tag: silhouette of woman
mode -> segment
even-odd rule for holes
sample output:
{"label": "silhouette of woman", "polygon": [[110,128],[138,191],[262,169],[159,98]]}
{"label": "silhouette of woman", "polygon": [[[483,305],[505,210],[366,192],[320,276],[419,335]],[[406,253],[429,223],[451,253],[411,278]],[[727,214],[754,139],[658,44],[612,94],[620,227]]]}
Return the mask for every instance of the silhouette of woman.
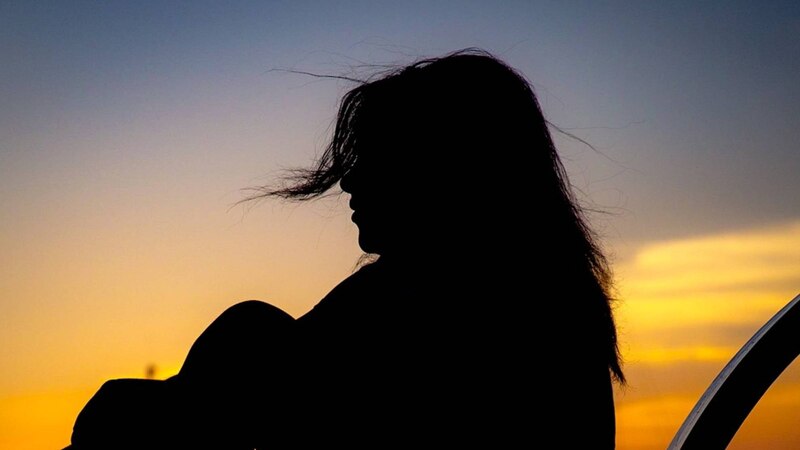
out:
{"label": "silhouette of woman", "polygon": [[313,168],[296,172],[282,188],[263,188],[262,196],[303,200],[318,197],[340,186],[349,195],[360,248],[379,257],[342,282],[306,314],[296,319],[265,303],[251,300],[234,306],[221,315],[195,342],[179,374],[168,380],[116,380],[106,383],[79,415],[73,435],[73,448],[140,446],[241,448],[308,447],[321,444],[329,447],[469,446],[613,449],[615,438],[613,381],[623,382],[610,297],[611,279],[607,263],[575,199],[533,91],[523,76],[488,52],[468,48],[439,58],[427,59],[359,83],[342,98],[331,143]]}

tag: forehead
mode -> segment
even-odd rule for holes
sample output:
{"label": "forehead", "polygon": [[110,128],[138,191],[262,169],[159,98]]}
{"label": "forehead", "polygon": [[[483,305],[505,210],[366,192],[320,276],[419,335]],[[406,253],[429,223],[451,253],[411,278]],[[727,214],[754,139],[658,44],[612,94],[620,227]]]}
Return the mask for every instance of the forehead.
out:
{"label": "forehead", "polygon": [[406,139],[408,135],[416,133],[413,127],[390,114],[386,111],[377,109],[371,109],[364,112],[354,128],[354,145],[356,153],[369,152],[376,148],[388,148]]}

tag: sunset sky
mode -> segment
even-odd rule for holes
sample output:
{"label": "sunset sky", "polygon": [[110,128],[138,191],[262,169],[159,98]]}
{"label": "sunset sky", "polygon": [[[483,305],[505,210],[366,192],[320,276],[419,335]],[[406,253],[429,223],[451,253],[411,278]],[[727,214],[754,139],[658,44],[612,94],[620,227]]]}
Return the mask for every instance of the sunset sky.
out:
{"label": "sunset sky", "polygon": [[[664,449],[700,395],[738,348],[770,317],[800,292],[800,3],[790,1],[710,2],[400,1],[338,2],[0,1],[0,449],[51,449],[67,446],[76,413],[107,378],[144,377],[147,365],[155,365],[157,378],[175,374],[195,337],[225,308],[241,300],[262,298],[299,317],[352,271],[360,254],[344,195],[304,205],[269,202],[236,207],[248,187],[270,182],[285,168],[307,165],[324,146],[338,101],[349,86],[343,82],[310,78],[290,70],[342,75],[370,73],[367,64],[401,64],[471,46],[489,50],[528,76],[548,120],[592,144],[595,150],[560,134],[555,137],[574,187],[585,205],[602,212],[590,215],[613,263],[619,300],[616,307],[629,386],[616,392],[619,449]],[[792,366],[763,398],[730,448],[800,448],[800,367]]]}

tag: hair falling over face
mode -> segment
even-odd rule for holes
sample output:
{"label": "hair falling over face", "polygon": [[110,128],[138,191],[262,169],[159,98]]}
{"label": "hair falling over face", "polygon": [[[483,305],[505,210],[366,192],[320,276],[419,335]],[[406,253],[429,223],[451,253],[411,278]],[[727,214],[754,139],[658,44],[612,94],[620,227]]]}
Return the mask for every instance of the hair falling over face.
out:
{"label": "hair falling over face", "polygon": [[[472,275],[466,295],[482,290],[502,311],[526,310],[522,317],[569,314],[573,319],[571,336],[602,355],[613,377],[624,383],[612,310],[612,282],[610,268],[571,188],[535,94],[525,77],[489,52],[467,48],[438,58],[428,59],[360,81],[342,98],[330,143],[314,167],[292,172],[282,187],[264,187],[257,197],[272,196],[301,200],[316,198],[339,186],[349,195],[362,249],[385,260],[405,261],[419,267],[447,267]],[[538,327],[543,335],[558,336],[562,331]]]}

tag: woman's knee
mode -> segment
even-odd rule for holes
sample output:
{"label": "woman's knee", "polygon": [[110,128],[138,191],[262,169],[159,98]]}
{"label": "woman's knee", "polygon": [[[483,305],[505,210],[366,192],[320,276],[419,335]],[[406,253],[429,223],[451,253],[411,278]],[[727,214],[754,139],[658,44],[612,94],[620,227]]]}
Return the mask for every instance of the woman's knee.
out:
{"label": "woman's knee", "polygon": [[289,314],[277,307],[265,302],[258,300],[248,300],[235,304],[227,309],[213,322],[211,326],[219,325],[220,326],[242,328],[248,329],[255,328],[259,328],[266,325],[279,326],[293,322],[295,320]]}
{"label": "woman's knee", "polygon": [[235,304],[227,309],[213,321],[194,343],[181,370],[182,375],[200,372],[207,374],[211,373],[236,371],[260,366],[267,360],[276,358],[286,352],[289,344],[292,340],[291,335],[293,328],[294,318],[279,308],[261,301],[250,300]]}

